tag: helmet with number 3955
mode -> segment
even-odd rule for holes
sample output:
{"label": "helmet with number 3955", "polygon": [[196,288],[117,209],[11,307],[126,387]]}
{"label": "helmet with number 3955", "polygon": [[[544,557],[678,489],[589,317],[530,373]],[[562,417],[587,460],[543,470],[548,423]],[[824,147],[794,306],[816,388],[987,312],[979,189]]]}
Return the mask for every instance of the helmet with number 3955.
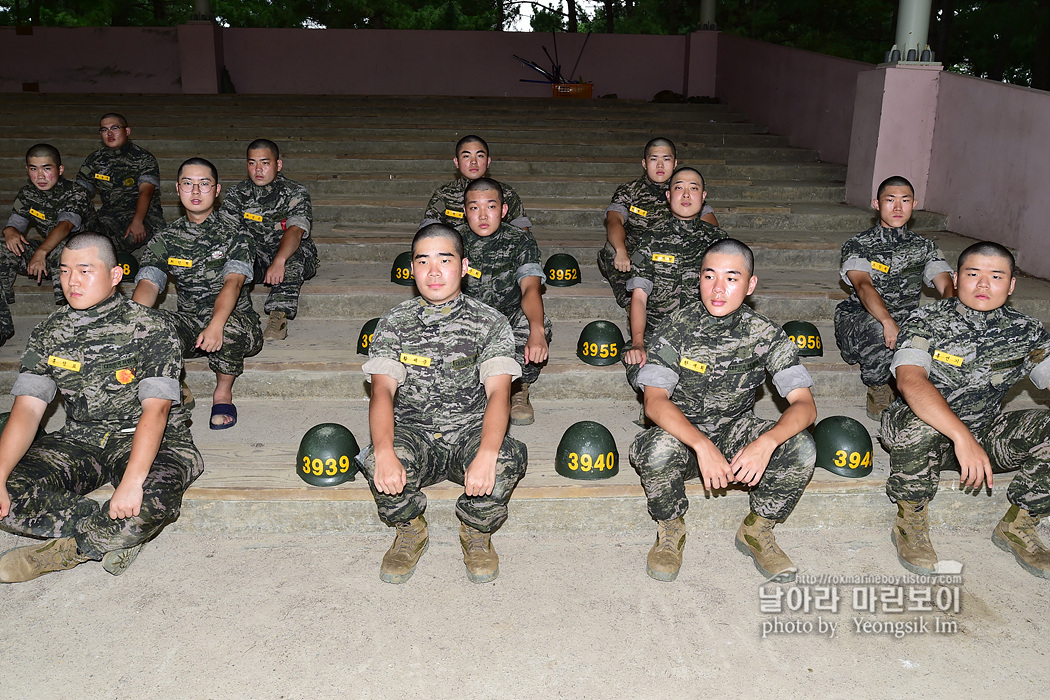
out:
{"label": "helmet with number 3955", "polygon": [[845,416],[831,416],[822,420],[816,425],[813,434],[816,445],[816,465],[841,476],[855,478],[863,477],[871,473],[873,466],[873,443],[867,430],[860,422]]}
{"label": "helmet with number 3955", "polygon": [[610,321],[596,320],[585,326],[580,335],[577,345],[577,355],[583,362],[595,366],[607,366],[620,361],[624,343],[623,335],[619,327]]}
{"label": "helmet with number 3955", "polygon": [[557,449],[555,459],[556,473],[571,479],[586,480],[608,479],[618,474],[619,458],[614,438],[606,427],[594,421],[580,421],[570,426],[562,436]]}
{"label": "helmet with number 3955", "polygon": [[303,436],[297,455],[296,473],[307,483],[316,486],[334,486],[347,481],[354,481],[357,470],[356,456],[360,451],[357,441],[350,430],[341,425],[333,423],[323,423],[309,429]]}
{"label": "helmet with number 3955", "polygon": [[579,284],[581,280],[581,272],[577,260],[571,255],[564,253],[558,253],[549,257],[544,266],[544,273],[547,279],[545,284],[555,287],[566,287]]}
{"label": "helmet with number 3955", "polygon": [[784,324],[783,328],[789,337],[790,341],[798,347],[800,356],[823,356],[822,340],[819,331],[815,325],[809,322],[796,320]]}

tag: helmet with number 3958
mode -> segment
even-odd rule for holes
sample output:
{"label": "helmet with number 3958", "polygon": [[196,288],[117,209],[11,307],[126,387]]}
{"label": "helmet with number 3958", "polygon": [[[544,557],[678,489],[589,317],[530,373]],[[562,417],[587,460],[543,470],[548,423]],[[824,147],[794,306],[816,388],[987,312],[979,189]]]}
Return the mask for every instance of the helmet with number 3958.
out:
{"label": "helmet with number 3958", "polygon": [[612,434],[605,426],[593,421],[580,421],[570,426],[562,436],[557,449],[555,459],[556,473],[571,479],[586,480],[609,479],[618,473],[619,461],[617,448]]}
{"label": "helmet with number 3958", "polygon": [[139,265],[138,261],[131,253],[125,252],[118,252],[116,256],[117,265],[122,268],[125,282],[133,282],[136,275],[139,269]]}
{"label": "helmet with number 3958", "polygon": [[871,473],[873,466],[873,443],[867,430],[860,422],[845,416],[831,416],[822,420],[816,425],[813,434],[816,445],[816,465],[841,476],[855,478],[863,477]]}
{"label": "helmet with number 3958", "polygon": [[798,347],[800,356],[823,356],[822,340],[819,331],[815,325],[809,322],[795,320],[784,324],[783,328],[789,337],[790,341]]}
{"label": "helmet with number 3958", "polygon": [[581,272],[577,260],[571,255],[564,253],[558,253],[549,257],[544,266],[544,274],[547,279],[545,284],[555,287],[566,287],[579,284],[581,280]]}
{"label": "helmet with number 3958", "polygon": [[620,361],[624,343],[623,335],[619,327],[610,321],[596,320],[585,326],[580,335],[577,345],[577,355],[583,362],[595,366],[607,366]]}
{"label": "helmet with number 3958", "polygon": [[357,441],[350,430],[341,425],[333,423],[323,423],[309,429],[303,436],[297,455],[296,473],[307,483],[316,486],[334,486],[347,481],[354,481],[357,470],[356,456],[360,451]]}

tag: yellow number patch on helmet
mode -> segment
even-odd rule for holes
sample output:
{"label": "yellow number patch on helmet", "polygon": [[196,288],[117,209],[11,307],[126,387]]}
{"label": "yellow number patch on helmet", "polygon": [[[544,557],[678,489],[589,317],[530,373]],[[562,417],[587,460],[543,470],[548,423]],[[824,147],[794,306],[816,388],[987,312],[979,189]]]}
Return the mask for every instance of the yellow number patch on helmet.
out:
{"label": "yellow number patch on helmet", "polygon": [[872,269],[876,270],[883,273],[887,273],[890,271],[890,267],[884,264],[880,263],[876,261],[871,261],[870,264]]}
{"label": "yellow number patch on helmet", "polygon": [[417,366],[426,367],[430,367],[432,362],[431,358],[404,353],[401,353],[399,359],[400,363]]}
{"label": "yellow number patch on helmet", "polygon": [[120,384],[125,385],[129,383],[135,379],[135,375],[133,369],[120,369],[115,372],[115,377]]}
{"label": "yellow number patch on helmet", "polygon": [[464,218],[464,214],[465,213],[449,209],[444,210],[444,215],[459,219]]}
{"label": "yellow number patch on helmet", "polygon": [[680,366],[702,374],[706,373],[707,365],[703,363],[687,358],[682,358],[680,361]]}
{"label": "yellow number patch on helmet", "polygon": [[961,367],[963,363],[963,358],[946,353],[938,350],[933,353],[933,359],[943,362],[956,367]]}
{"label": "yellow number patch on helmet", "polygon": [[80,371],[82,366],[80,362],[62,358],[52,355],[48,357],[48,365],[76,372]]}

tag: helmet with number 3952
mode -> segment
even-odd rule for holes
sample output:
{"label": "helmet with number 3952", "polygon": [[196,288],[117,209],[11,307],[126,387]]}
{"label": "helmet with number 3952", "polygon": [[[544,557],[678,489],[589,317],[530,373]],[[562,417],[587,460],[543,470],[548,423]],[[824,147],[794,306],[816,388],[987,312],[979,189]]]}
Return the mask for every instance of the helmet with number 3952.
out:
{"label": "helmet with number 3952", "polygon": [[619,327],[610,321],[596,320],[585,326],[580,335],[577,345],[577,356],[584,362],[593,366],[607,366],[620,361],[624,343],[623,335]]}
{"label": "helmet with number 3952", "polygon": [[558,253],[549,257],[544,266],[544,274],[547,278],[546,284],[553,287],[566,287],[579,284],[581,280],[581,274],[578,262],[573,256],[565,253]]}
{"label": "helmet with number 3952", "polygon": [[789,337],[790,341],[798,347],[800,356],[823,356],[822,340],[819,331],[815,325],[809,322],[795,320],[784,324],[783,328]]}
{"label": "helmet with number 3952", "polygon": [[855,478],[864,477],[871,473],[873,466],[873,443],[867,430],[860,422],[845,416],[831,416],[822,420],[816,425],[813,434],[816,445],[816,465],[841,476]]}
{"label": "helmet with number 3952", "polygon": [[309,429],[303,436],[297,455],[296,473],[307,483],[316,486],[334,486],[347,481],[354,481],[357,470],[356,456],[360,451],[357,441],[351,431],[342,425],[334,423],[323,423]]}

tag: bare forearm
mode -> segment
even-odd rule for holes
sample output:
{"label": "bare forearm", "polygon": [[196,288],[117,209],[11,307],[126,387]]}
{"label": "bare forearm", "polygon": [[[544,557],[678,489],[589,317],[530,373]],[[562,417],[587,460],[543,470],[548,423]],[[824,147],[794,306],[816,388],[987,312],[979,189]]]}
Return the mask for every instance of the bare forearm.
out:
{"label": "bare forearm", "polygon": [[304,233],[303,229],[297,226],[291,226],[283,235],[274,259],[284,262],[288,260],[298,249],[301,243]]}
{"label": "bare forearm", "polygon": [[629,311],[629,322],[631,337],[631,347],[637,349],[644,349],[644,335],[647,318],[647,294],[639,288],[632,290],[631,301]]}
{"label": "bare forearm", "polygon": [[617,212],[610,212],[606,214],[605,222],[605,226],[607,234],[607,240],[614,248],[617,252],[626,252],[626,234],[623,216]]}
{"label": "bare forearm", "polygon": [[372,393],[368,411],[370,435],[375,454],[393,453],[394,422],[393,395],[390,391],[377,388],[376,379],[378,375],[372,375]]}
{"label": "bare forearm", "polygon": [[646,415],[657,425],[686,445],[691,446],[695,450],[697,444],[709,439],[696,428],[670,399],[667,395],[666,390],[653,387],[645,387],[643,398]]}
{"label": "bare forearm", "polygon": [[139,186],[139,193],[136,204],[136,208],[134,216],[134,221],[143,222],[148,212],[152,197],[156,189],[154,185],[146,183]]}
{"label": "bare forearm", "polygon": [[7,422],[0,437],[0,484],[5,484],[12,471],[28,450],[35,437],[47,405],[43,400],[28,396],[17,396]]}
{"label": "bare forearm", "polygon": [[143,411],[135,430],[128,462],[122,481],[127,480],[139,487],[143,484],[158,454],[166,427],[172,401],[160,399],[147,399],[143,404]]}
{"label": "bare forearm", "polygon": [[236,274],[230,274],[225,277],[223,286],[214,303],[211,324],[216,324],[224,326],[235,308],[244,283],[246,279],[244,275]]}
{"label": "bare forearm", "polygon": [[817,414],[815,403],[809,388],[799,388],[790,392],[786,398],[789,402],[789,406],[781,415],[777,422],[765,435],[775,441],[778,446],[782,444],[805,429],[815,421]]}
{"label": "bare forearm", "polygon": [[510,381],[508,376],[504,386],[499,386],[489,390],[486,408],[483,417],[481,439],[479,450],[479,454],[497,455],[505,437],[509,423],[510,403]]}
{"label": "bare forearm", "polygon": [[159,290],[150,280],[142,279],[136,286],[132,296],[133,301],[144,306],[151,308],[155,305],[159,296]]}
{"label": "bare forearm", "polygon": [[908,405],[917,417],[955,442],[959,439],[971,435],[970,431],[952,410],[943,396],[927,377],[923,368],[910,365],[902,365],[897,368],[897,386]]}
{"label": "bare forearm", "polygon": [[544,334],[544,313],[542,297],[540,290],[539,277],[529,277],[522,281],[522,292],[521,307],[529,323],[531,333]]}
{"label": "bare forearm", "polygon": [[69,234],[73,228],[73,224],[68,221],[63,221],[58,224],[45,238],[38,248],[38,252],[41,252],[46,255],[53,251]]}

